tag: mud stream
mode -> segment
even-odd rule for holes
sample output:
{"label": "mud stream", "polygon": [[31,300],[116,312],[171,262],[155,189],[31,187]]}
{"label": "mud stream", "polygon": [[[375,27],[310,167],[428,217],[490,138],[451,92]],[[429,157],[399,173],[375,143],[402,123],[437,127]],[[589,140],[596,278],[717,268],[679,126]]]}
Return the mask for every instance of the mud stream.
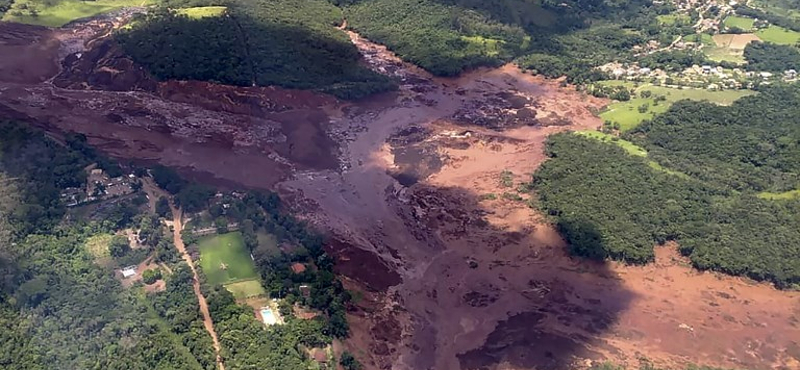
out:
{"label": "mud stream", "polygon": [[[156,82],[118,50],[111,40],[97,37],[125,20],[125,14],[57,30],[0,23],[0,116],[30,121],[57,137],[70,130],[86,134],[90,142],[115,157],[178,166],[187,175],[224,184],[279,190],[293,205],[295,212],[331,234],[328,250],[337,260],[337,268],[349,288],[360,291],[362,297],[349,311],[353,334],[346,344],[369,369],[559,369],[588,367],[595,360],[634,364],[644,355],[659,365],[703,364],[757,369],[800,368],[800,296],[739,279],[694,271],[669,247],[659,248],[657,263],[642,268],[570,260],[559,235],[527,205],[527,194],[515,191],[544,159],[543,146],[546,136],[558,131],[596,128],[602,122],[592,113],[607,103],[530,76],[512,66],[476,71],[455,79],[438,79],[402,62],[384,48],[350,34],[370,67],[401,80],[400,91],[356,103],[343,103],[319,94],[273,88],[240,88],[196,82]],[[500,180],[504,171],[513,184]]]}

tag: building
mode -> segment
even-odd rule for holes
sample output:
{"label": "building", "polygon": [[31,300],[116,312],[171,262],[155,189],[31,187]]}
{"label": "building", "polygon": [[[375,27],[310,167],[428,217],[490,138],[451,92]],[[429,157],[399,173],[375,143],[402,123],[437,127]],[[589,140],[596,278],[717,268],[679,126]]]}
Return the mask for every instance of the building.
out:
{"label": "building", "polygon": [[121,272],[123,276],[124,279],[130,278],[136,275],[136,267],[135,265],[133,266],[129,266],[122,269]]}
{"label": "building", "polygon": [[784,77],[787,79],[793,79],[797,78],[797,71],[794,69],[791,69],[784,71]]}

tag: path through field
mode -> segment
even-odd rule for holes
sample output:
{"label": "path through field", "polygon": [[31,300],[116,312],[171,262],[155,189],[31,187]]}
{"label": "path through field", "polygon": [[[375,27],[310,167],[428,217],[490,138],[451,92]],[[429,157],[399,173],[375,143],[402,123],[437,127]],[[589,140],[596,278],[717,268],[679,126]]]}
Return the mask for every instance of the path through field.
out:
{"label": "path through field", "polygon": [[[170,206],[173,216],[173,220],[172,224],[173,228],[174,244],[179,251],[182,257],[191,269],[193,276],[193,286],[194,292],[197,297],[205,328],[212,338],[215,352],[217,365],[219,370],[226,370],[220,354],[221,348],[219,342],[208,307],[207,302],[201,291],[199,280],[196,270],[191,257],[187,252],[181,236],[182,226],[182,211],[171,202]],[[165,192],[156,186],[150,178],[145,178],[143,188],[152,199],[163,196],[168,196]]]}

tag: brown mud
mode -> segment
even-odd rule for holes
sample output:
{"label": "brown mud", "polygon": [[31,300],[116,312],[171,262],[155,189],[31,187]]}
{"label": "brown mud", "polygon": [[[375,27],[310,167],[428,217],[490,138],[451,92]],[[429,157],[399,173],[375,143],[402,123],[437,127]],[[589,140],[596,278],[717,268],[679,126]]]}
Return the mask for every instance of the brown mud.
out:
{"label": "brown mud", "polygon": [[[327,246],[348,288],[360,292],[349,314],[353,334],[346,344],[369,369],[559,369],[588,367],[594,360],[633,364],[643,355],[659,365],[680,366],[691,363],[751,369],[800,368],[800,295],[736,278],[692,270],[671,248],[658,248],[656,263],[642,267],[574,260],[565,254],[563,240],[528,204],[528,194],[516,190],[544,160],[544,138],[557,131],[597,128],[602,122],[592,113],[607,103],[549,81],[527,75],[512,66],[478,70],[454,79],[439,79],[404,63],[383,48],[351,34],[367,65],[400,81],[400,91],[349,105],[315,93],[271,88],[241,88],[197,82],[154,82],[104,37],[111,22],[56,30],[0,23],[0,116],[27,120],[56,135],[72,130],[86,134],[89,142],[115,157],[173,165],[196,177],[258,188],[278,188],[303,218],[330,232],[334,241]],[[501,172],[510,171],[513,185],[501,181]]]}

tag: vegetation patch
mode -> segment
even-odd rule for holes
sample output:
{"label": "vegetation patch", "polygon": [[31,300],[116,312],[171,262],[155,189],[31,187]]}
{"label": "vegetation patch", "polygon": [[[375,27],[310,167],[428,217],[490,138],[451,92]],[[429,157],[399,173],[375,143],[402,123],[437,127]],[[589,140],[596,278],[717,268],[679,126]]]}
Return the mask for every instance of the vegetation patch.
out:
{"label": "vegetation patch", "polygon": [[[755,94],[755,92],[748,90],[728,90],[716,91],[687,88],[681,89],[645,84],[634,89],[634,97],[627,101],[611,103],[599,116],[605,121],[619,124],[619,130],[623,132],[633,129],[646,120],[652,119],[658,114],[666,112],[673,103],[682,100],[707,101],[721,105],[729,105],[742,97]],[[649,90],[649,94],[643,93]]]}
{"label": "vegetation patch", "polygon": [[86,240],[85,244],[87,252],[96,258],[110,257],[109,246],[113,238],[113,234],[99,234],[90,237]]}
{"label": "vegetation patch", "polygon": [[777,200],[789,200],[796,199],[800,198],[800,190],[790,190],[792,191],[780,192],[782,193],[762,192],[757,195],[762,199]]}
{"label": "vegetation patch", "polygon": [[[166,9],[161,9],[136,22],[134,26],[116,35],[126,53],[160,79],[200,80],[239,86],[279,86],[287,88],[308,89],[331,94],[344,99],[356,99],[375,93],[394,89],[397,85],[391,79],[370,70],[360,64],[361,56],[345,33],[335,28],[342,19],[341,10],[323,0],[246,0],[229,4],[226,11],[227,17],[197,16],[219,11],[219,3],[201,1],[202,5],[213,6],[215,10],[194,11],[193,17]],[[190,1],[176,1],[177,5],[196,4]]]}
{"label": "vegetation patch", "polygon": [[262,285],[260,281],[256,279],[257,280],[252,280],[242,281],[225,285],[225,288],[231,292],[236,299],[243,299],[260,296],[266,294],[266,292]]}
{"label": "vegetation patch", "polygon": [[102,13],[126,7],[150,5],[152,0],[98,0],[92,1],[70,0],[16,0],[1,20],[6,21],[51,27],[60,27],[72,21],[93,16]]}
{"label": "vegetation patch", "polygon": [[772,25],[767,28],[757,31],[756,34],[762,41],[783,45],[796,45],[800,40],[800,32],[787,29],[779,26]]}
{"label": "vegetation patch", "polygon": [[723,24],[730,28],[739,28],[737,29],[748,31],[752,29],[754,24],[754,19],[746,17],[736,16],[729,16],[724,19]]}
{"label": "vegetation patch", "polygon": [[180,9],[175,12],[180,15],[184,15],[192,19],[197,19],[209,17],[217,17],[226,13],[227,7],[221,6],[207,6],[205,7],[196,7]]}
{"label": "vegetation patch", "polygon": [[204,239],[199,242],[199,247],[201,255],[200,264],[209,282],[215,285],[250,279],[254,279],[258,277],[252,260],[249,252],[245,246],[241,233],[237,232],[233,232]]}

